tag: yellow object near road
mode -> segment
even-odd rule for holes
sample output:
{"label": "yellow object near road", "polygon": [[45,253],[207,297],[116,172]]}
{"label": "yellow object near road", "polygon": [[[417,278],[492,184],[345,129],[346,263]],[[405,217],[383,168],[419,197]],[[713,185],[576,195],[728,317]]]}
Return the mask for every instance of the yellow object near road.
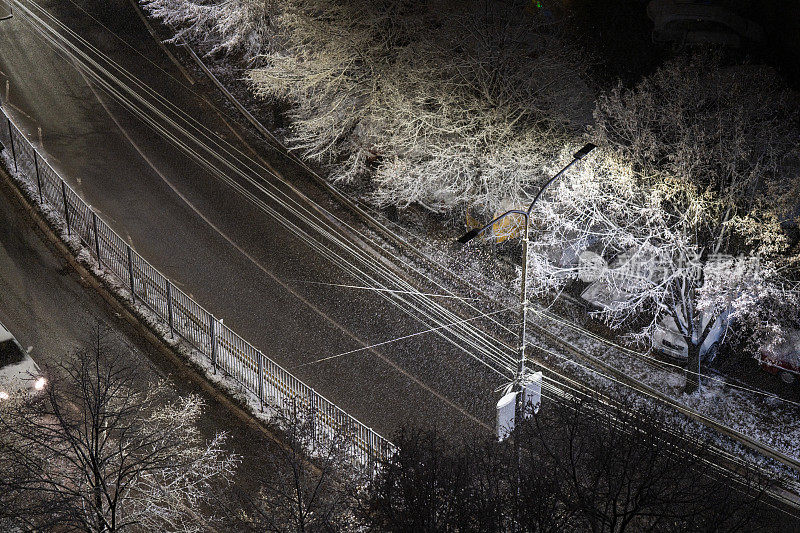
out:
{"label": "yellow object near road", "polygon": [[[524,221],[521,216],[511,215],[493,224],[491,234],[488,231],[483,233],[483,238],[488,239],[494,238],[498,243],[521,236]],[[466,225],[468,229],[482,227],[485,222],[481,222],[469,208],[466,213]],[[511,209],[516,207],[509,202],[492,215],[493,219]]]}
{"label": "yellow object near road", "polygon": [[[510,215],[495,223],[492,228],[493,234],[497,242],[503,242],[509,239],[513,239],[521,236],[521,231],[523,228],[524,220],[522,216],[518,215]],[[509,206],[508,208],[495,213],[494,218],[509,210],[514,208]]]}

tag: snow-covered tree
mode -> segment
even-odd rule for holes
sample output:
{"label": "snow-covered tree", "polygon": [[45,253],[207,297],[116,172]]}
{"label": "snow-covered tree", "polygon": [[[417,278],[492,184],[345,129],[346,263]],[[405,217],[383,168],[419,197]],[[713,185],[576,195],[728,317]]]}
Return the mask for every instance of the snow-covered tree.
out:
{"label": "snow-covered tree", "polygon": [[[718,252],[747,246],[758,253],[773,253],[786,248],[786,238],[776,225],[795,210],[800,188],[800,180],[794,179],[800,171],[800,99],[771,68],[754,65],[728,65],[714,52],[703,52],[672,61],[628,91],[620,87],[600,97],[595,114],[595,136],[632,167],[643,185],[655,186],[670,180],[680,185],[692,186],[698,196],[707,195],[705,209],[712,207],[705,224]],[[738,239],[745,241],[741,244],[731,241]]]}
{"label": "snow-covered tree", "polygon": [[334,179],[349,181],[374,178],[372,199],[380,204],[406,205],[415,202],[439,212],[472,205],[490,213],[508,198],[520,198],[526,188],[543,177],[542,168],[589,118],[593,99],[583,53],[561,35],[562,22],[516,2],[480,2],[385,0],[272,0],[260,10],[269,14],[257,17],[259,2],[244,0],[201,2],[185,0],[146,0],[142,2],[152,14],[181,28],[180,32],[201,41],[211,50],[245,48],[256,64],[248,75],[256,96],[289,102],[290,145],[311,159],[328,165]]}
{"label": "snow-covered tree", "polygon": [[532,260],[536,274],[530,277],[540,290],[557,286],[580,274],[580,265],[560,262],[563,249],[593,249],[609,260],[612,267],[596,273],[604,289],[599,315],[614,328],[633,327],[633,338],[649,343],[667,319],[688,344],[687,390],[695,390],[700,368],[701,348],[717,317],[724,313],[756,330],[758,339],[781,338],[779,306],[797,307],[798,299],[785,275],[793,260],[786,255],[790,241],[784,224],[797,198],[799,181],[790,177],[798,169],[798,106],[770,70],[749,66],[723,67],[710,53],[670,63],[629,91],[619,88],[601,98],[596,113],[595,141],[604,148],[556,188],[540,208],[541,231],[537,233]]}
{"label": "snow-covered tree", "polygon": [[367,474],[353,465],[349,452],[354,443],[346,427],[334,431],[315,422],[321,414],[310,409],[300,408],[296,403],[278,411],[272,421],[282,429],[282,443],[264,457],[263,486],[256,494],[239,494],[239,516],[243,528],[260,531],[344,531],[353,529],[352,511],[360,488],[366,481]]}
{"label": "snow-covered tree", "polygon": [[207,2],[194,0],[140,0],[141,5],[151,14],[176,29],[176,34],[170,41],[179,42],[186,37],[205,46],[209,55],[217,53],[232,54],[239,54],[246,59],[251,59],[262,53],[269,44],[272,35],[270,31],[272,15],[274,11],[273,0],[228,0]]}
{"label": "snow-covered tree", "polygon": [[235,469],[236,459],[222,449],[223,433],[205,441],[195,425],[202,413],[202,402],[195,396],[174,398],[163,383],[148,383],[117,354],[110,353],[98,341],[95,352],[82,352],[52,371],[50,383],[42,395],[0,412],[0,439],[7,448],[3,449],[3,459],[12,474],[4,480],[3,500],[13,512],[10,518],[23,529],[101,532],[130,531],[206,531],[207,518],[199,513],[200,506],[209,501],[211,484],[226,481]]}
{"label": "snow-covered tree", "polygon": [[[798,305],[796,294],[779,270],[783,260],[778,256],[735,256],[708,252],[717,242],[699,240],[701,225],[711,208],[703,198],[671,182],[649,189],[641,186],[629,166],[620,163],[606,149],[598,152],[580,170],[554,190],[550,201],[541,204],[538,214],[542,222],[535,234],[530,257],[532,289],[540,291],[561,287],[566,281],[586,275],[580,262],[564,260],[564,249],[592,250],[608,260],[609,267],[597,270],[592,277],[598,290],[594,299],[601,307],[598,316],[615,329],[630,329],[632,338],[647,346],[666,327],[675,328],[687,345],[690,372],[687,376],[693,384],[699,370],[701,349],[717,318],[724,313],[730,320],[742,321],[759,316],[759,320],[749,320],[758,331],[776,333],[777,321],[762,321],[764,314],[755,311],[765,304]],[[678,205],[682,211],[671,211]]]}
{"label": "snow-covered tree", "polygon": [[586,122],[593,95],[587,84],[580,52],[559,37],[557,23],[529,15],[510,4],[493,3],[488,13],[479,6],[458,12],[450,11],[437,27],[405,48],[401,66],[387,82],[380,109],[389,128],[382,132],[376,145],[378,152],[385,155],[377,169],[375,198],[379,203],[405,205],[415,201],[444,212],[456,206],[474,206],[487,212],[496,212],[507,200],[525,197],[525,190],[543,179],[549,162]]}

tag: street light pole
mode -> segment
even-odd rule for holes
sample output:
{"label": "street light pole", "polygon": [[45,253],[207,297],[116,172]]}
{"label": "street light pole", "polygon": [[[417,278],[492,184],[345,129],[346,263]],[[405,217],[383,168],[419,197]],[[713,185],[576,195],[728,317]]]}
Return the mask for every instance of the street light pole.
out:
{"label": "street light pole", "polygon": [[524,414],[524,392],[523,388],[526,369],[526,331],[528,304],[527,295],[527,271],[530,219],[534,207],[546,188],[577,162],[581,160],[596,147],[593,143],[588,143],[573,155],[573,159],[541,187],[526,210],[512,209],[500,215],[482,227],[472,229],[456,241],[465,244],[479,235],[499,221],[511,215],[521,215],[524,219],[524,225],[522,233],[521,282],[520,298],[519,303],[522,321],[519,330],[518,346],[519,352],[516,372],[511,392],[516,392],[515,411],[515,424]]}

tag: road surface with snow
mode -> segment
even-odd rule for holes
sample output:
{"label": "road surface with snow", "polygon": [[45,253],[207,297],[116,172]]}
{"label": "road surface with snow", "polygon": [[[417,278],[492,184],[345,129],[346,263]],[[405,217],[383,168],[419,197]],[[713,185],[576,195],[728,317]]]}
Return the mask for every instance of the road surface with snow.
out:
{"label": "road surface with snow", "polygon": [[[388,302],[381,294],[329,285],[364,285],[350,271],[367,266],[325,240],[325,233],[342,234],[301,195],[322,203],[328,200],[318,187],[299,173],[289,176],[291,187],[256,167],[274,162],[258,160],[242,138],[248,134],[211,108],[199,87],[190,85],[153,41],[130,6],[117,8],[113,17],[103,19],[95,0],[78,2],[44,0],[38,3],[90,42],[233,147],[254,158],[218,175],[199,165],[101,89],[90,73],[77,71],[75,62],[33,30],[43,24],[17,8],[14,19],[0,23],[0,78],[6,110],[22,123],[31,140],[42,143],[50,161],[89,204],[144,257],[241,335],[355,417],[390,438],[404,423],[436,428],[447,434],[491,430],[496,389],[504,379],[473,360],[466,352],[434,334],[418,335],[370,349],[360,349],[440,325]],[[155,118],[179,144],[187,138],[161,115]],[[343,267],[330,261],[330,250],[352,263]],[[296,230],[312,236],[310,243],[301,241]],[[47,20],[30,1],[21,3]],[[91,18],[96,16],[113,31],[113,35]],[[291,212],[309,209],[304,219]]]}

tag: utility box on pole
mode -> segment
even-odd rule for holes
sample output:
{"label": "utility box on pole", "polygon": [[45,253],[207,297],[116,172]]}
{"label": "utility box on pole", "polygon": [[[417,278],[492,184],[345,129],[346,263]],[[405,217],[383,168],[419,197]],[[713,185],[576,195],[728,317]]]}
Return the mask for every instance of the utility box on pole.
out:
{"label": "utility box on pole", "polygon": [[497,402],[497,438],[501,441],[505,440],[513,431],[515,426],[515,418],[516,400],[519,393],[515,391],[506,394]]}
{"label": "utility box on pole", "polygon": [[[517,399],[520,393],[519,391],[511,391],[507,393],[498,401],[496,409],[496,428],[498,440],[502,441],[509,437],[515,428],[517,403]],[[539,412],[541,404],[542,376],[542,372],[536,372],[528,376],[523,386],[523,393],[521,411],[525,419]]]}
{"label": "utility box on pole", "polygon": [[524,385],[524,405],[523,405],[525,419],[539,412],[541,404],[542,379],[542,372],[540,371],[534,373],[529,376]]}

